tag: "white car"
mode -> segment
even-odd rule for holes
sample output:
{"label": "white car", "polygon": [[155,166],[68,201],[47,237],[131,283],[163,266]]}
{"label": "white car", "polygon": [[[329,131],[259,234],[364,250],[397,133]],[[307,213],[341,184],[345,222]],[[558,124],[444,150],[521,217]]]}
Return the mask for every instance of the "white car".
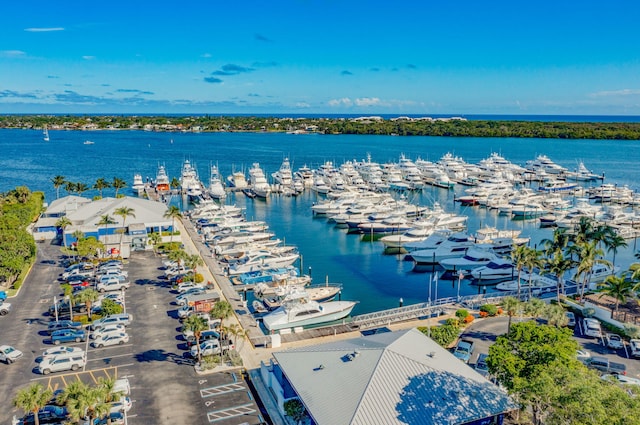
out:
{"label": "white car", "polygon": [[78,353],[78,355],[45,357],[39,365],[38,364],[37,370],[44,375],[54,372],[66,371],[70,370],[75,371],[85,366],[86,360],[84,353]]}
{"label": "white car", "polygon": [[124,333],[118,333],[116,334],[107,334],[95,339],[91,344],[94,348],[101,348],[105,346],[117,345],[121,345],[126,343],[130,340],[128,334]]}
{"label": "white car", "polygon": [[101,281],[96,284],[96,289],[98,292],[115,291],[127,290],[130,286],[130,282],[126,281],[121,281],[118,279],[112,277],[104,281]]}
{"label": "white car", "polygon": [[574,312],[568,311],[566,313],[567,321],[568,319],[567,326],[568,326],[572,328],[575,327],[576,323],[576,320]]}
{"label": "white car", "polygon": [[124,325],[120,324],[111,324],[104,327],[99,328],[92,332],[90,336],[91,339],[98,339],[110,334],[118,334],[125,333],[126,329]]}
{"label": "white car", "polygon": [[602,380],[605,380],[618,383],[632,385],[640,385],[640,379],[635,378],[624,375],[618,374],[603,374],[601,377]]}
{"label": "white car", "polygon": [[128,413],[132,406],[132,402],[130,398],[126,396],[122,396],[118,401],[114,402],[111,403],[111,407],[110,412],[121,412]]}
{"label": "white car", "polygon": [[184,305],[178,309],[177,312],[179,318],[182,319],[186,318],[194,312],[194,306]]}
{"label": "white car", "polygon": [[121,394],[122,395],[129,395],[130,393],[130,384],[128,380],[128,378],[120,378],[116,380],[113,388],[113,392],[116,392]]}
{"label": "white car", "polygon": [[591,353],[585,350],[577,350],[576,356],[578,360],[584,363],[587,363],[591,357]]}
{"label": "white car", "polygon": [[122,305],[124,302],[124,293],[121,291],[117,292],[115,292],[105,293],[101,294],[95,304],[100,305],[103,300],[108,299],[112,300],[117,303]]}
{"label": "white car", "polygon": [[79,354],[84,355],[84,350],[78,347],[61,346],[58,346],[48,349],[43,352],[42,357],[49,357],[53,356],[66,355]]}
{"label": "white car", "polygon": [[620,349],[624,347],[624,342],[620,335],[616,334],[609,333],[606,335],[607,347],[608,347],[615,350]]}
{"label": "white car", "polygon": [[176,303],[181,306],[185,305],[187,301],[187,297],[191,295],[195,295],[200,294],[206,292],[206,288],[192,288],[176,296]]}
{"label": "white car", "polygon": [[636,358],[640,357],[640,339],[631,339],[629,343],[630,352],[630,356],[634,358]]}
{"label": "white car", "polygon": [[0,348],[0,360],[4,361],[6,364],[10,364],[24,355],[20,350],[15,349],[14,347],[6,345],[2,345]]}
{"label": "white car", "polygon": [[182,294],[183,293],[190,289],[195,288],[200,288],[204,289],[204,286],[200,284],[197,284],[193,282],[183,282],[177,285],[177,291]]}
{"label": "white car", "polygon": [[590,318],[583,318],[583,329],[584,335],[589,337],[600,338],[602,334],[600,323],[598,320]]}

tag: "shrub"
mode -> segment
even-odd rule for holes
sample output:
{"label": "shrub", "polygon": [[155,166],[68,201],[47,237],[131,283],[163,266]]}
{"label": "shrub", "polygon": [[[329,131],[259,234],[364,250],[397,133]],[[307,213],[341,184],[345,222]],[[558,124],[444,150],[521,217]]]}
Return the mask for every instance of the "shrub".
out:
{"label": "shrub", "polygon": [[469,315],[465,317],[463,321],[464,321],[465,324],[469,324],[469,323],[473,322],[474,318],[474,316],[473,315]]}
{"label": "shrub", "polygon": [[442,346],[446,348],[450,346],[458,337],[459,329],[457,326],[445,325],[432,327],[429,329],[425,329],[421,331],[427,335],[430,331],[430,337],[437,343]]}
{"label": "shrub", "polygon": [[459,319],[463,319],[467,317],[469,314],[469,312],[465,309],[458,309],[455,314]]}
{"label": "shrub", "polygon": [[497,315],[502,315],[504,311],[502,308],[498,308],[497,311]]}
{"label": "shrub", "polygon": [[480,312],[482,313],[486,313],[486,315],[490,316],[494,316],[496,315],[498,311],[498,307],[496,305],[490,304],[486,304],[480,307]]}
{"label": "shrub", "polygon": [[204,278],[202,274],[198,273],[196,273],[194,278],[194,282],[197,283],[202,283],[204,280]]}
{"label": "shrub", "polygon": [[86,325],[95,320],[100,318],[101,316],[97,314],[92,314],[90,320],[85,313],[81,315],[77,315],[73,317],[73,321],[76,321],[82,323],[82,325]]}
{"label": "shrub", "polygon": [[480,311],[479,313],[480,317],[484,318],[489,316],[489,314],[485,311]]}
{"label": "shrub", "polygon": [[454,326],[452,327],[459,328],[460,326],[460,319],[456,317],[457,318],[450,318],[445,321],[445,325],[450,326]]}

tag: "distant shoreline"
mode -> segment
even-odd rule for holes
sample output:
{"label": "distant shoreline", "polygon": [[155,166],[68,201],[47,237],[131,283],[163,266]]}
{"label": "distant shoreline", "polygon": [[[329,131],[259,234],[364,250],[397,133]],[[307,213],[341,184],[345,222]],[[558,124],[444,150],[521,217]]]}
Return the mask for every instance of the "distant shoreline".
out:
{"label": "distant shoreline", "polygon": [[607,121],[531,121],[509,120],[474,120],[459,116],[403,116],[387,118],[380,116],[371,116],[331,118],[323,117],[310,118],[296,117],[226,116],[112,115],[0,115],[0,129],[10,129],[84,131],[120,131],[124,130],[135,131],[190,133],[223,132],[314,134],[330,135],[336,134],[409,136],[531,138],[630,140],[640,140],[640,117],[634,117],[639,121],[631,122]]}

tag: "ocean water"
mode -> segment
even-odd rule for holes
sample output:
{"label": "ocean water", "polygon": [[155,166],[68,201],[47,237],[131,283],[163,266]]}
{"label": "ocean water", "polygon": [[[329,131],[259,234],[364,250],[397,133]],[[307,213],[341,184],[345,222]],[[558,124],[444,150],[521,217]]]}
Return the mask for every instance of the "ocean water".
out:
{"label": "ocean water", "polygon": [[[313,168],[328,160],[338,164],[348,160],[362,160],[368,155],[377,162],[397,161],[401,154],[415,160],[419,157],[435,161],[448,151],[473,164],[495,152],[520,165],[540,154],[545,154],[561,165],[573,170],[581,159],[593,172],[606,174],[605,181],[640,189],[640,141],[479,138],[399,137],[390,136],[304,135],[250,133],[160,133],[136,131],[50,131],[50,142],[43,142],[41,132],[32,130],[0,130],[0,191],[4,192],[20,185],[45,192],[48,202],[57,197],[50,179],[61,174],[68,180],[92,185],[100,177],[110,180],[117,176],[131,184],[135,173],[154,179],[159,164],[164,164],[170,177],[178,177],[183,160],[189,159],[197,169],[203,182],[208,183],[210,164],[217,164],[223,177],[239,170],[246,170],[255,162],[259,163],[268,176],[277,170],[285,156],[290,159],[294,170],[305,164]],[[358,300],[354,315],[397,306],[402,298],[404,305],[426,301],[431,277],[430,270],[420,273],[412,272],[413,264],[393,255],[385,255],[380,242],[363,242],[359,235],[351,235],[327,223],[325,219],[313,217],[310,206],[319,200],[313,192],[297,197],[272,196],[267,202],[249,199],[240,194],[228,197],[227,202],[245,207],[248,219],[265,220],[278,237],[298,247],[302,255],[302,268],[306,274],[310,269],[315,284],[327,281],[343,283],[342,299]],[[485,225],[522,230],[523,236],[531,236],[533,246],[551,235],[551,230],[539,228],[535,221],[513,221],[507,217],[478,207],[463,207],[453,202],[454,192],[427,186],[421,193],[409,195],[411,201],[425,206],[439,201],[445,209],[469,215],[469,231],[474,231]],[[626,268],[634,259],[635,241],[630,239],[628,248],[618,251],[616,264]],[[456,296],[458,289],[457,282],[439,280],[437,297]],[[461,295],[478,293],[479,288],[463,280],[459,289]],[[94,196],[98,192],[89,190],[84,196]],[[104,196],[113,196],[113,190],[106,190]],[[95,143],[85,146],[86,139]]]}

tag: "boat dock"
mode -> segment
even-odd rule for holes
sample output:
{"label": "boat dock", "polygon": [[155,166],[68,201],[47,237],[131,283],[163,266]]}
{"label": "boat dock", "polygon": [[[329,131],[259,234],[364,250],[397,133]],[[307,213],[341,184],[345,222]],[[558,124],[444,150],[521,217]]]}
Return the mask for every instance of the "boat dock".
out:
{"label": "boat dock", "polygon": [[[307,329],[300,327],[280,330],[281,342],[286,343],[356,331],[365,331],[398,323],[425,319],[451,313],[461,306],[472,308],[476,308],[483,304],[499,302],[504,297],[518,295],[511,292],[497,293],[466,296],[457,298],[442,298],[433,303],[424,303],[411,305],[359,315],[344,319],[341,323]],[[193,225],[189,220],[184,220],[181,225],[192,243],[192,248],[199,252],[210,272],[218,288],[232,307],[239,323],[246,332],[248,338],[254,347],[265,347],[270,344],[271,336],[264,333],[259,324],[258,320],[247,307],[246,294],[250,288],[243,285],[233,285],[209,250]],[[527,295],[524,290],[520,297],[525,299]]]}

